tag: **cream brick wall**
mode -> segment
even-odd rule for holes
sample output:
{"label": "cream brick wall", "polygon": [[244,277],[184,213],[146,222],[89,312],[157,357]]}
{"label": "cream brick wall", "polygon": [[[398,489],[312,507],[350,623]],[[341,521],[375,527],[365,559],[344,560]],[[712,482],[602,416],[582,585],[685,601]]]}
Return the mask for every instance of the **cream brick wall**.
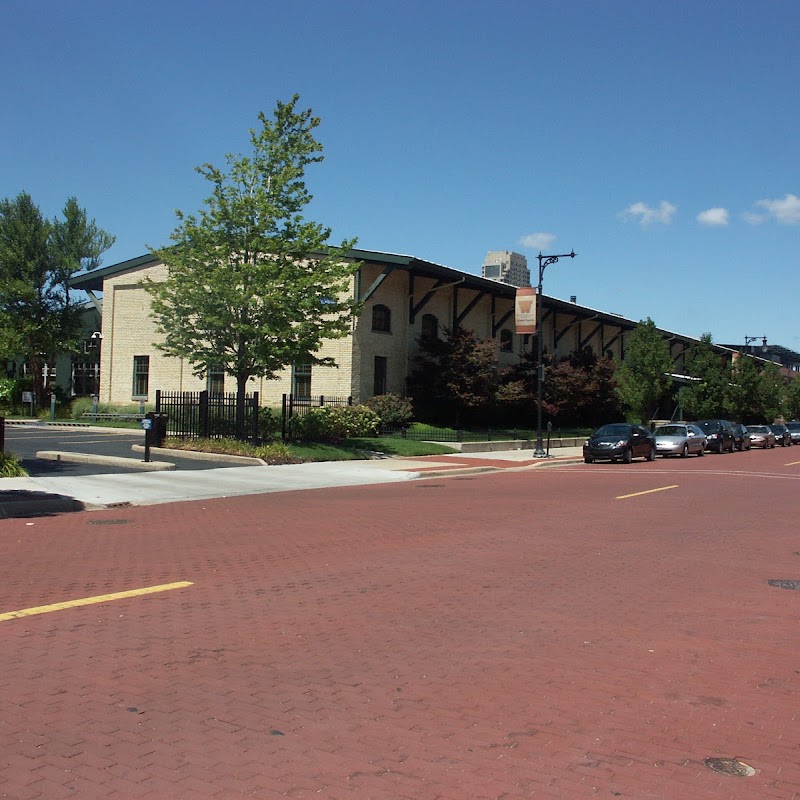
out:
{"label": "cream brick wall", "polygon": [[[154,344],[162,338],[150,313],[150,297],[141,283],[146,277],[158,282],[167,278],[167,267],[160,263],[153,263],[104,280],[103,327],[103,343],[101,355],[100,403],[128,404],[133,401],[133,365],[135,356],[149,356],[149,406],[155,402],[155,390],[172,391],[200,391],[207,388],[206,379],[195,376],[189,361],[167,355],[156,348]],[[312,394],[348,396],[351,392],[352,334],[342,339],[325,341],[318,355],[334,357],[338,367],[313,367],[312,372]],[[287,368],[274,380],[255,378],[248,382],[248,392],[259,391],[261,405],[280,406],[282,394],[291,392],[291,368]],[[225,391],[236,391],[235,379],[225,375]]]}
{"label": "cream brick wall", "polygon": [[[409,320],[410,277],[406,270],[396,269],[388,275],[368,301],[349,335],[341,339],[324,341],[318,355],[333,358],[338,367],[312,367],[311,395],[353,396],[356,402],[362,402],[373,395],[375,355],[387,358],[387,390],[405,395],[407,376],[412,368],[425,313],[437,317],[440,333],[453,324],[454,286],[438,288],[417,313],[413,325]],[[129,403],[133,400],[133,365],[135,356],[149,356],[149,405],[154,402],[156,389],[167,391],[199,391],[206,388],[206,380],[197,377],[186,360],[168,356],[154,346],[161,338],[150,312],[150,297],[140,282],[147,277],[157,282],[166,278],[167,268],[159,262],[135,268],[107,279],[104,284],[103,325],[100,401],[118,404]],[[288,366],[274,380],[254,379],[249,382],[248,391],[259,391],[262,405],[280,406],[282,394],[292,392],[292,369]],[[490,339],[492,329],[491,298],[487,295],[476,304],[461,324],[482,339]],[[494,340],[500,362],[509,365],[516,362],[523,350],[530,350],[531,338],[525,346],[522,337],[513,334],[513,352],[500,352],[500,331]],[[387,305],[391,315],[391,333],[372,332],[372,310],[376,304]],[[414,280],[414,304],[418,304],[435,285],[435,280],[417,276]],[[370,286],[383,270],[382,266],[366,264],[362,266],[361,287]],[[495,319],[499,320],[507,311],[513,311],[513,300],[495,298]],[[462,287],[458,292],[458,312],[462,311],[477,293]],[[225,390],[235,391],[235,383],[229,375],[225,377]],[[514,332],[514,323],[512,315],[502,326]]]}
{"label": "cream brick wall", "polygon": [[[366,304],[357,323],[353,345],[353,396],[362,402],[373,395],[375,355],[388,358],[387,383],[388,391],[402,394],[406,393],[406,378],[413,368],[413,358],[419,350],[418,340],[421,333],[423,315],[430,314],[437,318],[440,336],[445,328],[452,328],[455,286],[444,286],[435,290],[428,301],[417,313],[413,325],[409,320],[409,298],[411,283],[408,271],[398,269],[388,275]],[[495,319],[499,320],[509,310],[512,314],[502,327],[512,331],[512,352],[500,351],[500,331],[494,340],[499,361],[504,365],[516,363],[523,352],[531,350],[531,336],[525,342],[522,336],[514,335],[513,300],[495,298]],[[491,339],[492,331],[491,297],[487,295],[479,300],[461,324],[481,339]],[[391,333],[372,332],[372,310],[376,304],[387,305],[391,314]],[[415,306],[436,286],[436,280],[416,276],[413,282],[414,292],[412,300]],[[381,273],[383,268],[366,263],[362,268],[361,286],[370,286]],[[458,310],[460,314],[478,293],[461,287],[458,292]]]}

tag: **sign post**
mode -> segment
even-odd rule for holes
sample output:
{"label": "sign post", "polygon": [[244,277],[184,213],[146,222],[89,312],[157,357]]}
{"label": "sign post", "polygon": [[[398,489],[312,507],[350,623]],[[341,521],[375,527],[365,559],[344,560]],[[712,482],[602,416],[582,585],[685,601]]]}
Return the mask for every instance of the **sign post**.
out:
{"label": "sign post", "polygon": [[144,461],[149,464],[150,461],[151,434],[153,425],[153,420],[150,418],[143,418],[141,421],[141,426],[145,432],[145,442]]}

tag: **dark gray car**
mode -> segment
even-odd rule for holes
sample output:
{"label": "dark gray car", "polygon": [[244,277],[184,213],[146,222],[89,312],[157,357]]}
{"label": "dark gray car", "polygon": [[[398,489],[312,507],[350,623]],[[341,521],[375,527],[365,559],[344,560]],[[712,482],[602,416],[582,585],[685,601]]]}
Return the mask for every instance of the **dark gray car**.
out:
{"label": "dark gray car", "polygon": [[613,423],[602,426],[596,430],[584,444],[583,453],[585,463],[602,460],[614,461],[618,460],[628,464],[636,457],[642,457],[649,461],[654,461],[656,454],[655,438],[649,430],[640,425],[635,425],[624,423]]}
{"label": "dark gray car", "polygon": [[698,420],[695,424],[706,434],[706,450],[719,453],[730,452],[734,452],[735,448],[735,440],[731,422],[723,419],[709,419],[707,420]]}

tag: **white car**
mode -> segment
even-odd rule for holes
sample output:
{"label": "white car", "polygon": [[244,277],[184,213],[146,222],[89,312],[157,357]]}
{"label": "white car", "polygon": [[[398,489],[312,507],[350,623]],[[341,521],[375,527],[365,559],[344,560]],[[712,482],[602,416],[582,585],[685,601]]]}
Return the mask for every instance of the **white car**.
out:
{"label": "white car", "polygon": [[706,436],[700,428],[694,425],[686,423],[671,423],[658,427],[654,432],[657,455],[666,456],[678,455],[685,458],[691,453],[701,456],[705,454]]}

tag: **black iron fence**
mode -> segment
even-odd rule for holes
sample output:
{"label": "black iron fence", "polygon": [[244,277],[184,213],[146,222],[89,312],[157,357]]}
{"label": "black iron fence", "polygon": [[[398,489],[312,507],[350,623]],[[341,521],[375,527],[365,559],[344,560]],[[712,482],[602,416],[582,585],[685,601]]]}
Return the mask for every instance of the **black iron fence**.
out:
{"label": "black iron fence", "polygon": [[282,399],[281,432],[282,440],[286,440],[289,434],[291,425],[290,420],[294,417],[302,417],[314,408],[352,406],[352,396],[347,397],[326,395],[314,396],[297,396],[293,394],[283,394]]}
{"label": "black iron fence", "polygon": [[[167,415],[167,435],[183,438],[234,438],[237,432],[236,420],[237,398],[236,393],[220,394],[211,394],[207,391],[197,392],[163,392],[157,389],[155,413]],[[257,443],[259,436],[259,393],[255,392],[244,397],[244,421],[243,428],[244,438]]]}

